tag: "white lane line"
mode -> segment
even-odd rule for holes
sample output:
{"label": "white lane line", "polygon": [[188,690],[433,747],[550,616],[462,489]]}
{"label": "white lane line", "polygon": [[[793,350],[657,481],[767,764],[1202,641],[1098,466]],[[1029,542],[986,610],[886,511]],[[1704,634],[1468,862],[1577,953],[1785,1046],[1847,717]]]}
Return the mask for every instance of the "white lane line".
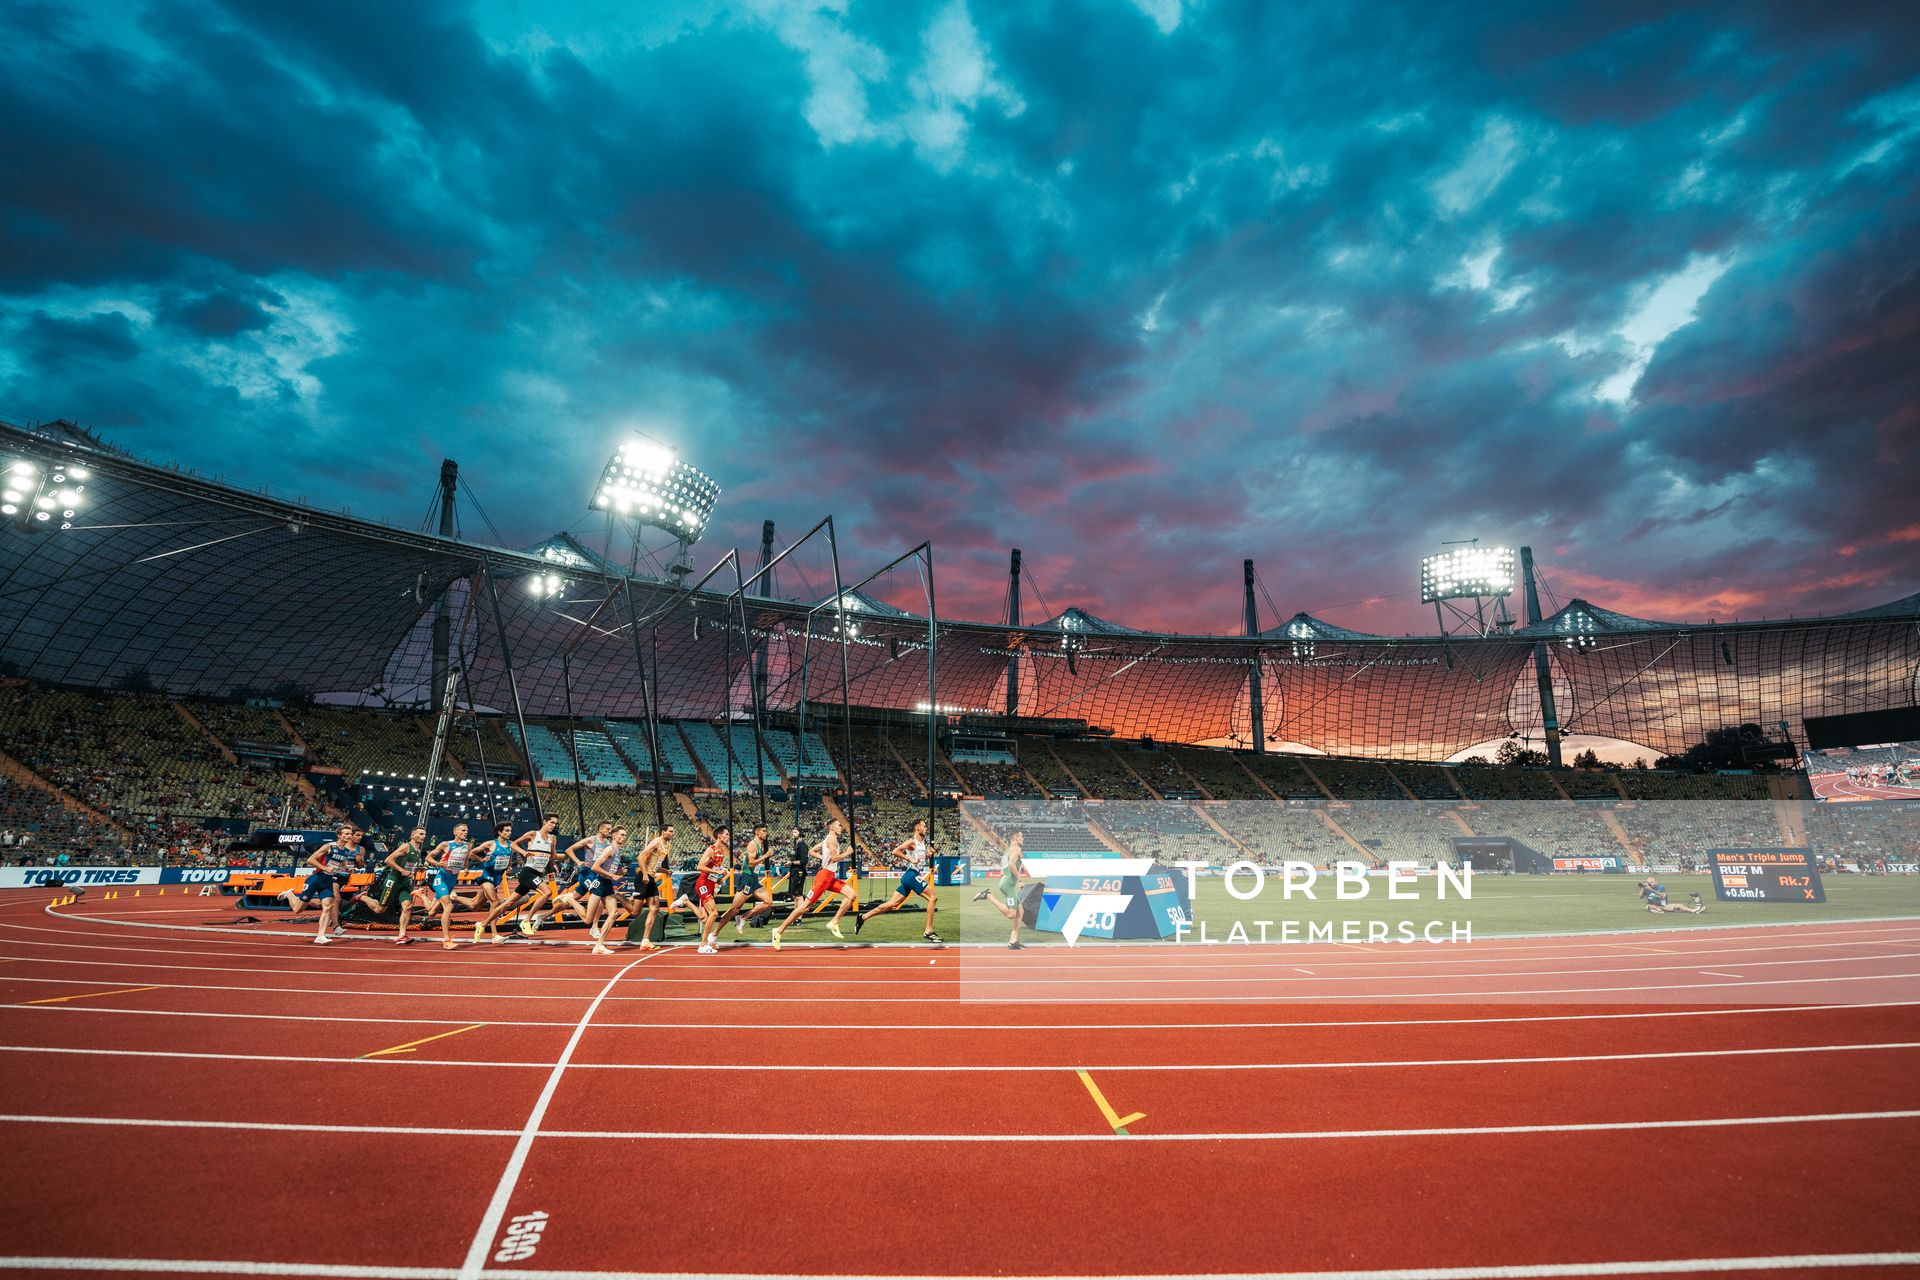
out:
{"label": "white lane line", "polygon": [[[75,959],[53,956],[16,956],[16,962],[116,970],[166,970],[217,973],[235,973],[298,978],[344,977],[384,981],[464,981],[483,980],[490,982],[592,983],[604,981],[604,967],[596,966],[597,971],[568,975],[532,975],[417,972],[413,973],[374,972],[363,969],[330,969],[308,968],[266,970],[260,965],[173,964],[113,959]],[[405,996],[415,993],[396,989],[391,994]],[[578,998],[581,992],[566,993],[566,998]],[[1896,954],[1884,957],[1889,960],[1903,958]],[[1673,966],[1683,968],[1698,966]]]}
{"label": "white lane line", "polygon": [[[1020,997],[1005,995],[966,996],[955,990],[938,996],[860,996],[835,993],[830,1000],[836,1005],[863,1004],[952,1005],[970,1003],[986,1005],[1183,1005],[1455,1001],[1474,1002],[1496,997],[1546,997],[1533,1003],[1551,1003],[1553,998],[1590,995],[1628,996],[1676,992],[1704,992],[1709,999],[1726,999],[1729,992],[1760,987],[1799,986],[1920,979],[1920,972],[1889,973],[1743,980],[1737,983],[1676,983],[1605,986],[1504,988],[1488,990],[1465,986],[1435,990],[1391,990],[1372,992],[1288,992],[1283,994],[1187,995],[1170,994],[1135,998],[1072,990],[1061,983],[1028,983],[1034,988],[1064,987],[1057,994]],[[451,999],[486,1000],[578,1000],[579,994],[470,991],[399,991],[169,982],[168,991],[209,990],[275,995],[355,995],[400,1000]],[[709,1006],[723,997],[708,995],[631,995],[610,997],[616,1003],[696,1003]],[[821,996],[764,996],[741,994],[726,998],[738,1004],[821,1004]],[[6,981],[48,984],[113,986],[127,979],[35,978],[8,974]],[[1109,985],[1123,991],[1135,985],[1122,979]],[[1510,979],[1529,975],[1481,975],[1488,979]],[[1394,980],[1380,977],[1383,986]]]}
{"label": "white lane line", "polygon": [[520,1131],[515,1129],[412,1126],[347,1125],[307,1123],[157,1118],[0,1114],[0,1123],[131,1128],[190,1129],[327,1134],[486,1137],[515,1137]]}
{"label": "white lane line", "polygon": [[[1561,1263],[1497,1264],[1434,1267],[1242,1273],[1003,1277],[999,1280],[1553,1280],[1636,1275],[1796,1271],[1827,1268],[1888,1267],[1920,1264],[1920,1252],[1844,1253],[1618,1260]],[[463,1273],[453,1268],[213,1260],[0,1256],[0,1269],[64,1271],[242,1275],[337,1278],[344,1280],[456,1280]],[[791,1273],[667,1273],[519,1268],[482,1270],[482,1280],[820,1280]],[[846,1276],[836,1280],[903,1280],[900,1276]],[[924,1280],[985,1280],[979,1276],[940,1276]]]}
{"label": "white lane line", "polygon": [[[1474,945],[1519,945],[1547,940],[1661,935],[1683,943],[1706,941],[1708,935],[1742,936],[1753,932],[1764,933],[1784,929],[1817,930],[1805,936],[1844,935],[1859,926],[1882,925],[1911,927],[1917,922],[1914,916],[1868,916],[1846,921],[1812,920],[1720,924],[1645,926],[1631,928],[1502,934],[1485,937]],[[216,934],[225,937],[308,937],[304,931],[247,928],[245,934],[237,934],[233,925],[193,926],[141,921],[125,917],[58,913],[43,905],[39,912],[55,919],[99,927],[117,927]],[[851,948],[836,942],[795,941],[785,944],[790,949],[814,949],[828,952],[919,949],[925,944],[910,941],[864,944]],[[1129,944],[1100,944],[1086,954],[1166,954],[1166,943],[1137,946]],[[1297,950],[1297,944],[1235,944],[1235,951],[1282,953]],[[945,947],[978,949],[990,954],[999,952],[1004,945],[996,942],[953,942]],[[1361,944],[1335,943],[1330,945],[1365,951]],[[583,939],[572,945],[587,946],[589,940]],[[1201,944],[1193,944],[1184,950],[1193,952]]]}
{"label": "white lane line", "polygon": [[[1179,1142],[1255,1141],[1276,1142],[1358,1139],[1539,1135],[1544,1134],[1721,1128],[1886,1121],[1920,1118],[1920,1110],[1898,1110],[1493,1126],[1229,1132],[1137,1132],[1131,1136],[1142,1141]],[[917,1143],[1113,1143],[1111,1133],[897,1133],[698,1131],[540,1129],[537,1136],[543,1140],[773,1142],[843,1143],[856,1142]],[[521,1137],[515,1149],[522,1162],[533,1133],[528,1129],[461,1128],[308,1124],[234,1121],[0,1114],[0,1123],[307,1133],[362,1135]],[[492,1244],[499,1220],[489,1205],[489,1219],[475,1236],[481,1257]],[[498,1206],[502,1214],[512,1187],[503,1175]],[[519,1168],[510,1163],[508,1171],[517,1179]]]}
{"label": "white lane line", "polygon": [[[1284,960],[1259,958],[1271,954],[1273,948],[1251,948],[1253,954],[1241,957],[1242,946],[1169,946],[1136,960],[1117,959],[1106,948],[1055,958],[1030,957],[1015,961],[998,957],[999,943],[991,951],[973,959],[969,967],[985,967],[990,955],[1001,964],[1019,964],[1020,971],[1119,972],[1137,969],[1214,968],[1233,971],[1296,968]],[[1625,959],[1615,951],[1597,953],[1553,947],[1526,950],[1496,946],[1497,938],[1449,946],[1446,952],[1398,960],[1381,955],[1358,960],[1331,953],[1318,961],[1325,968],[1519,963],[1531,960],[1571,962]],[[1836,934],[1838,941],[1780,943],[1762,939],[1703,937],[1675,940],[1693,943],[1750,942],[1749,946],[1693,946],[1684,951],[1664,950],[1660,954],[1700,956],[1830,949],[1853,946],[1893,946],[1920,943],[1920,935],[1902,930],[1852,930]],[[530,962],[554,969],[597,968],[575,951],[555,953],[511,942],[504,951],[465,946],[453,957],[434,956],[428,962],[439,968],[449,964],[479,967],[524,967]],[[311,954],[284,946],[248,950],[232,947],[201,949],[157,945],[135,946],[105,942],[47,942],[36,939],[21,946],[155,955],[298,960]],[[850,963],[857,963],[862,973],[882,969],[921,973],[918,963],[879,957],[864,947],[813,953],[839,956],[831,962],[784,958],[774,962],[767,947],[727,947],[733,955],[765,960],[775,970],[816,969],[844,974]],[[387,943],[351,953],[381,966],[422,963],[424,959],[401,954],[383,934],[356,934],[349,940]],[[76,937],[83,931],[0,923],[0,932]],[[1896,933],[1889,939],[1859,937],[1867,933]],[[225,935],[237,944],[246,941],[244,936]],[[310,937],[305,932],[275,936]],[[731,971],[745,967],[744,961],[737,961]],[[1629,944],[1591,944],[1618,947]]]}
{"label": "white lane line", "polygon": [[[1473,983],[1568,977],[1628,978],[1641,974],[1689,973],[1744,981],[1744,975],[1701,970],[1694,963],[1494,973],[1322,974],[1309,985],[1304,978],[1282,976],[1074,977],[991,976],[963,970],[957,980],[946,977],[914,979],[859,977],[861,987],[935,987],[941,994],[929,996],[859,997],[834,994],[835,1001],[953,1003],[968,999],[1021,1004],[983,994],[992,987],[1058,992],[1042,1002],[1081,998],[1100,1003],[1102,988],[1241,987],[1242,994],[1225,996],[1187,995],[1164,989],[1153,1001],[1194,1003],[1250,1000],[1339,999],[1339,994],[1303,992],[1302,987],[1342,984],[1451,983],[1454,987],[1440,995],[1459,998],[1516,993],[1509,991],[1481,992]],[[45,957],[18,957],[20,963],[85,966],[91,969],[250,974],[269,980],[280,977],[304,979],[338,977],[381,981],[458,982],[476,975],[369,973],[355,970],[315,969],[264,972],[257,966],[182,965],[123,961],[74,961]],[[731,977],[678,977],[662,975],[652,980],[664,987],[723,988],[703,995],[615,997],[619,1000],[682,1000],[745,999],[766,1002],[813,1002],[820,997],[747,995],[766,987],[845,987],[848,977],[786,978],[742,975]],[[1920,951],[1860,956],[1799,957],[1746,963],[1751,968],[1863,965],[1920,959]],[[399,989],[340,993],[401,998],[466,997],[500,999],[577,999],[582,992],[442,992]],[[143,973],[101,979],[29,976],[9,973],[8,981],[111,986],[148,976]],[[603,971],[576,977],[482,974],[486,982],[566,983],[600,981]],[[312,992],[311,987],[169,984],[172,988]],[[1721,989],[1721,984],[1690,984],[1566,989],[1576,991]],[[1747,983],[1857,980],[1916,976],[1909,974],[1865,974],[1852,978],[1781,978]],[[1357,994],[1356,999],[1390,998],[1386,992]],[[1408,993],[1404,998],[1429,998],[1437,993]]]}
{"label": "white lane line", "polygon": [[[992,986],[1083,988],[1120,984],[1128,986],[1264,986],[1293,987],[1339,983],[1381,983],[1413,981],[1466,983],[1554,977],[1622,977],[1635,974],[1702,973],[1696,962],[1620,964],[1625,957],[1597,957],[1614,963],[1582,968],[1555,968],[1485,973],[1320,973],[1314,985],[1284,974],[1230,976],[1190,973],[1167,976],[1126,976],[1099,966],[1078,970],[1070,976],[1045,976],[1047,968],[998,974],[984,972],[962,960],[957,980],[947,972],[915,978],[858,977],[862,987],[942,988]],[[112,972],[127,970],[159,970],[301,978],[344,977],[366,980],[447,982],[472,979],[475,975],[439,973],[377,973],[364,970],[306,968],[266,971],[257,965],[168,964],[148,961],[80,960],[46,956],[20,956],[15,962],[81,967]],[[653,981],[671,985],[754,989],[766,986],[843,987],[849,980],[844,970],[835,976],[778,977],[738,968],[694,976],[683,968],[670,966]],[[1746,967],[1868,965],[1920,958],[1920,950],[1847,956],[1803,956],[1747,961]],[[491,982],[586,983],[602,980],[603,970],[570,976],[480,974]],[[388,994],[407,997],[415,992],[396,989]],[[563,993],[561,998],[573,998],[577,993]]]}
{"label": "white lane line", "polygon": [[[571,1070],[722,1072],[881,1073],[1057,1073],[1065,1071],[1148,1072],[1287,1071],[1336,1069],[1464,1067],[1494,1065],[1548,1065],[1911,1050],[1920,1049],[1920,1041],[1903,1041],[1670,1051],[1451,1058],[1320,1061],[1089,1064],[1078,1058],[1071,1064],[877,1064],[873,1063],[765,1064],[701,1062],[576,1062]],[[552,1069],[553,1063],[543,1060],[462,1060],[315,1056],[54,1046],[0,1045],[0,1053],[246,1062],[347,1065],[377,1069],[386,1066]]]}
{"label": "white lane line", "polygon": [[[1049,1022],[998,1023],[902,1022],[861,1023],[733,1022],[600,1022],[600,1030],[791,1032],[902,1032],[916,1035],[928,1032],[1140,1032],[1206,1030],[1298,1030],[1549,1023],[1634,1021],[1679,1018],[1708,1018],[1912,1008],[1920,1007],[1920,1000],[1746,1006],[1730,1008],[1654,1010],[1606,1013],[1388,1019],[1332,1019],[1285,1021]],[[72,1004],[55,1006],[0,1005],[0,1015],[16,1012],[315,1023],[378,1023],[383,1025],[462,1026],[472,1019],[450,1019],[167,1010]],[[545,1028],[571,1028],[572,1022],[548,1020],[513,1020],[493,1018],[488,1025]]]}
{"label": "white lane line", "polygon": [[[337,1277],[346,1280],[453,1280],[459,1274],[454,1268],[439,1268],[195,1259],[153,1259],[41,1256],[0,1256],[0,1269],[17,1270],[87,1272],[118,1272],[152,1274],[206,1274],[287,1277]],[[530,1276],[535,1273],[516,1271],[515,1275]]]}
{"label": "white lane line", "polygon": [[477,1280],[485,1266],[532,1144],[565,1072],[595,1013],[607,999],[616,984],[638,966],[658,956],[671,953],[673,946],[661,950],[641,954],[612,974],[579,1018],[524,1124],[470,1245],[461,1273],[465,1280]]}

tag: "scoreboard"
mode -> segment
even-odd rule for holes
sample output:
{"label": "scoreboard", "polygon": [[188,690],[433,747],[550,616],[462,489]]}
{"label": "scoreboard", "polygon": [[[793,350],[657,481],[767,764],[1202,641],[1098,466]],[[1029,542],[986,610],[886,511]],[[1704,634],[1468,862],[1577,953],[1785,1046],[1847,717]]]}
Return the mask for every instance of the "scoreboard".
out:
{"label": "scoreboard", "polygon": [[1706,851],[1718,898],[1725,901],[1824,902],[1826,897],[1809,849],[1712,849]]}
{"label": "scoreboard", "polygon": [[1098,912],[1084,922],[1082,937],[1117,939],[1170,937],[1192,917],[1183,877],[1157,867],[1140,876],[1048,876],[1032,926],[1044,932],[1062,932],[1081,895],[1126,895],[1127,907],[1117,912]]}

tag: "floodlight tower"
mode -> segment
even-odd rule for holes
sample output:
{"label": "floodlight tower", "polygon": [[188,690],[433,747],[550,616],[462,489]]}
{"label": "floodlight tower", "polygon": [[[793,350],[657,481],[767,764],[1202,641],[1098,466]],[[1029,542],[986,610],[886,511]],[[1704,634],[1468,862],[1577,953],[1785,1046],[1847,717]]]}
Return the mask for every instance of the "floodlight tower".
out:
{"label": "floodlight tower", "polygon": [[0,515],[13,519],[22,531],[31,532],[50,528],[71,529],[78,510],[85,502],[86,482],[92,477],[85,466],[58,462],[44,466],[24,458],[0,459]]}
{"label": "floodlight tower", "polygon": [[691,550],[712,512],[721,489],[709,476],[680,460],[672,449],[657,442],[637,437],[621,444],[604,468],[591,506],[607,513],[633,540],[633,568],[637,573],[642,553],[653,559],[654,554],[642,545],[647,531],[663,532],[673,539],[674,547],[663,576],[677,584],[684,584],[692,566]]}
{"label": "floodlight tower", "polygon": [[1459,548],[1426,557],[1421,562],[1421,602],[1433,604],[1442,635],[1468,634],[1481,637],[1511,630],[1514,621],[1505,604],[1516,584],[1516,552],[1510,547],[1478,547],[1478,538],[1459,543],[1442,544]]}

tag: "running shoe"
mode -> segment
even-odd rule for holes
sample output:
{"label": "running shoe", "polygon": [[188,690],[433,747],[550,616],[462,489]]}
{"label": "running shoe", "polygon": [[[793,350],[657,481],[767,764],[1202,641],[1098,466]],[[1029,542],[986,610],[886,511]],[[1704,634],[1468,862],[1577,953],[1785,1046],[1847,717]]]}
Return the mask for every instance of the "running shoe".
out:
{"label": "running shoe", "polygon": [[414,941],[414,938],[402,935],[395,938],[396,945],[411,945]]}
{"label": "running shoe", "polygon": [[519,931],[523,937],[532,938],[538,933],[539,923],[529,916],[521,920],[519,924]]}
{"label": "running shoe", "polygon": [[473,940],[476,945],[485,940],[486,934],[486,928],[484,922],[476,923],[473,927]]}
{"label": "running shoe", "polygon": [[770,940],[772,948],[776,952],[780,950],[782,939],[782,929],[776,928],[770,932]]}
{"label": "running shoe", "polygon": [[1008,949],[1013,950],[1021,950],[1025,949],[1024,944],[1017,941],[1012,941],[1008,944]]}
{"label": "running shoe", "polygon": [[612,949],[607,947],[602,943],[596,942],[590,952],[595,955],[612,955],[616,953]]}
{"label": "running shoe", "polygon": [[717,950],[713,945],[704,943],[697,948],[697,954],[706,955],[710,955],[717,954]]}
{"label": "running shoe", "polygon": [[855,921],[855,932],[857,936],[863,929],[865,918],[864,914],[856,914]]}
{"label": "running shoe", "polygon": [[347,932],[342,925],[336,925],[332,931],[332,936],[337,937],[345,937]]}
{"label": "running shoe", "polygon": [[331,943],[332,939],[326,935],[322,934],[317,936],[313,939],[313,943],[317,945],[326,945]]}
{"label": "running shoe", "polygon": [[990,895],[990,891],[984,889],[972,896],[971,901],[976,902],[986,901]]}
{"label": "running shoe", "polygon": [[827,926],[829,933],[837,939],[844,940],[845,936],[839,927],[835,923],[829,922]]}
{"label": "running shoe", "polygon": [[943,942],[943,938],[931,931],[927,931],[923,933],[923,939],[929,942],[938,944]]}
{"label": "running shoe", "polygon": [[746,925],[746,920],[744,916],[736,916],[734,923],[734,927],[736,932],[736,936],[743,936]]}

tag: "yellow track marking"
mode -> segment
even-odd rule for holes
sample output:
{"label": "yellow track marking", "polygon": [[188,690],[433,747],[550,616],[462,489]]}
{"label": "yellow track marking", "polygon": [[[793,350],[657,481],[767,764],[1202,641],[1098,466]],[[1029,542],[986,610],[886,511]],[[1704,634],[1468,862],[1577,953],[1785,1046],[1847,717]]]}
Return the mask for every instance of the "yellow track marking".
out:
{"label": "yellow track marking", "polygon": [[1136,1112],[1123,1117],[1119,1116],[1106,1099],[1087,1071],[1083,1069],[1077,1069],[1076,1073],[1116,1134],[1127,1135],[1126,1125],[1145,1118],[1145,1113]]}
{"label": "yellow track marking", "polygon": [[473,1024],[468,1026],[444,1032],[400,1045],[376,1051],[360,1056],[360,1060],[376,1058],[407,1052],[420,1045],[483,1027],[488,1024]]}
{"label": "yellow track marking", "polygon": [[77,1000],[162,989],[159,985],[152,985],[109,991],[95,992],[48,998],[24,1002],[31,1005],[59,1003]]}

